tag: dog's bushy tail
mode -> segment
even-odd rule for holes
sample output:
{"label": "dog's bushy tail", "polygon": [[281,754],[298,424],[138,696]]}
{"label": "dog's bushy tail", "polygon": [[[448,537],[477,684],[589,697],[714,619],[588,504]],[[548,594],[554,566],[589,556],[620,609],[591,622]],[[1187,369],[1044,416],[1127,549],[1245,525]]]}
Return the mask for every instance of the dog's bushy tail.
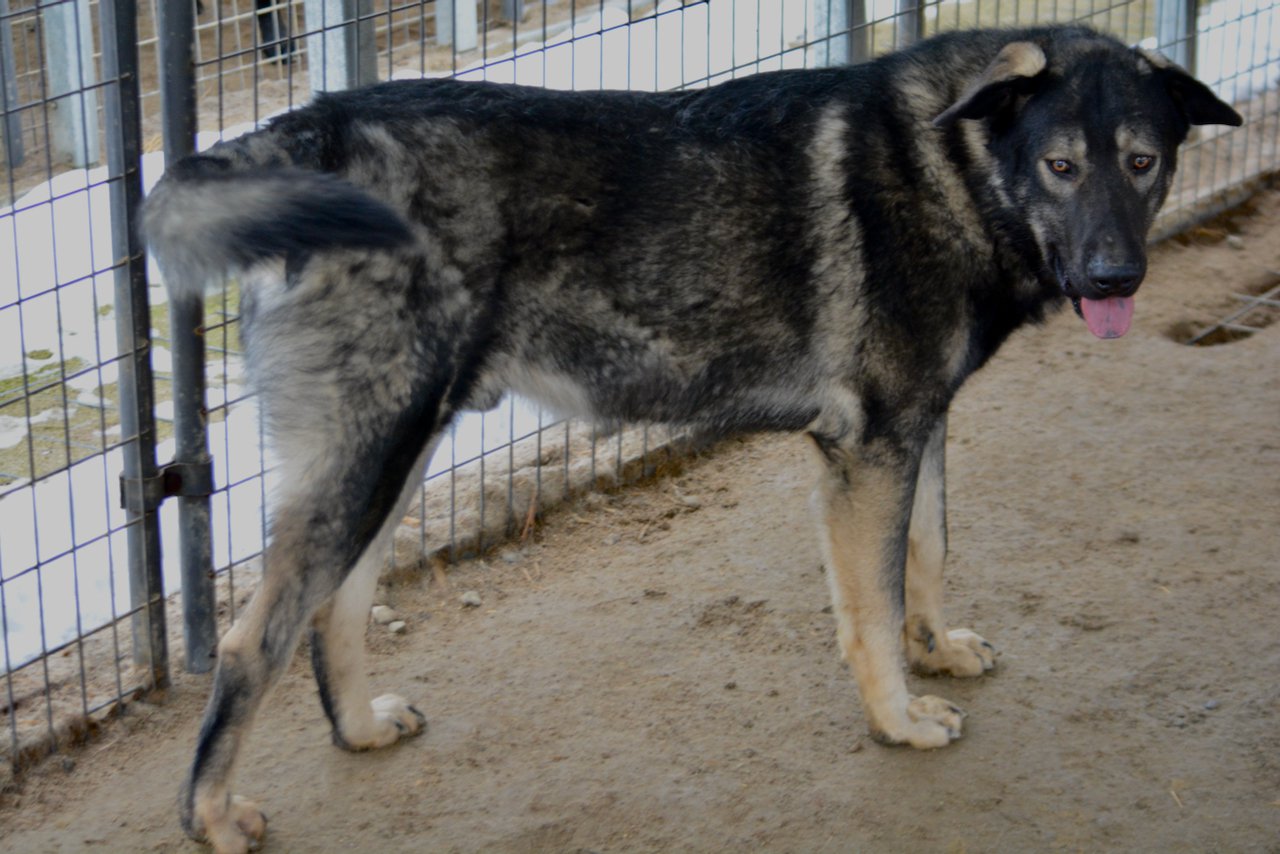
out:
{"label": "dog's bushy tail", "polygon": [[227,273],[273,257],[332,249],[390,249],[413,240],[409,227],[402,215],[360,188],[334,175],[291,167],[233,168],[226,160],[196,154],[175,164],[158,183],[146,202],[143,217],[143,233],[172,293],[201,292]]}

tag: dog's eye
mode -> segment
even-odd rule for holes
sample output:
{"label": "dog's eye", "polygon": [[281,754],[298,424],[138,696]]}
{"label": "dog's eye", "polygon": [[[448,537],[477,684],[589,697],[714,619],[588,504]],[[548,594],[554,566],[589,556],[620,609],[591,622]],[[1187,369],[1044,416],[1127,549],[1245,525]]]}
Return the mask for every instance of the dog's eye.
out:
{"label": "dog's eye", "polygon": [[1068,176],[1074,173],[1074,167],[1071,162],[1063,159],[1052,159],[1047,161],[1051,171],[1060,176]]}
{"label": "dog's eye", "polygon": [[1131,166],[1134,171],[1140,173],[1149,171],[1155,162],[1155,157],[1146,155],[1136,155],[1131,158]]}

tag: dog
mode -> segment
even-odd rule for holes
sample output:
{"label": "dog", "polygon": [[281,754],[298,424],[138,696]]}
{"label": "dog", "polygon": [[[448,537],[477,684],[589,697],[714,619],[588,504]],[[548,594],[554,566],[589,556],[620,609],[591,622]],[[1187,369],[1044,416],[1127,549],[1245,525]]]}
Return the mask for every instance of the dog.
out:
{"label": "dog", "polygon": [[957,391],[1014,330],[1070,303],[1096,337],[1113,339],[1128,330],[1145,270],[1145,237],[1172,183],[1178,148],[1193,125],[1242,123],[1236,111],[1168,60],[1078,25],[946,33],[860,66],[765,73],[694,91],[580,93],[448,80],[399,81],[323,96],[259,130],[173,164],[145,204],[144,231],[173,299],[194,299],[233,270],[241,274],[245,358],[283,468],[261,588],[219,645],[217,670],[180,808],[185,830],[221,852],[243,852],[264,837],[265,817],[230,789],[239,747],[267,689],[283,671],[308,623],[315,677],[336,745],[355,751],[384,747],[424,729],[423,714],[397,694],[372,698],[363,667],[363,637],[383,550],[439,438],[459,411],[487,409],[512,390],[561,412],[615,422],[663,422],[705,432],[806,431],[822,471],[815,499],[840,648],[856,677],[870,734],[883,743],[938,749],[960,736],[962,712],[944,699],[907,693],[903,660],[922,673],[978,676],[994,667],[994,648],[976,632],[946,626],[941,603],[945,539],[944,454],[947,407]]}

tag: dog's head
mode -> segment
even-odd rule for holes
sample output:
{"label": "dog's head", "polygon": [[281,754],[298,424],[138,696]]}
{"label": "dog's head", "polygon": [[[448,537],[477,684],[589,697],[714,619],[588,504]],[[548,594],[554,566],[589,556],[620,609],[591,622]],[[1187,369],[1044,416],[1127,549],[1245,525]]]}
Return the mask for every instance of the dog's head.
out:
{"label": "dog's head", "polygon": [[1164,58],[1082,29],[1052,31],[1043,39],[1007,43],[963,94],[933,121],[942,129],[966,119],[981,123],[998,194],[1017,209],[1036,237],[1042,277],[1054,280],[1096,336],[1116,338],[1128,330],[1133,315],[1133,296],[1146,274],[1146,235],[1171,186],[1178,148],[1194,124],[1240,125],[1243,119],[1202,84]]}

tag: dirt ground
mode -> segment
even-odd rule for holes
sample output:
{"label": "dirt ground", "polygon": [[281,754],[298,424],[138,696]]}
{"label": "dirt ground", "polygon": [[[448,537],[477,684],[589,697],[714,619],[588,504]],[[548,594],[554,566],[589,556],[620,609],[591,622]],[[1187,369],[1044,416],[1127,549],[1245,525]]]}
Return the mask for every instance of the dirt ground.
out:
{"label": "dirt ground", "polygon": [[[1069,311],[1017,337],[963,390],[953,411],[948,449],[951,548],[947,586],[952,622],[981,631],[1001,652],[995,673],[973,681],[912,679],[913,690],[944,695],[970,712],[962,740],[934,753],[882,747],[868,740],[853,680],[839,660],[807,497],[815,472],[804,439],[764,436],[723,443],[673,478],[609,495],[592,495],[553,515],[531,540],[452,569],[446,579],[398,578],[381,596],[408,625],[403,635],[370,626],[373,683],[413,698],[431,720],[427,734],[380,753],[352,755],[333,748],[303,655],[270,698],[244,754],[237,791],[261,801],[270,816],[269,851],[935,851],[1280,851],[1280,324],[1220,347],[1186,347],[1174,340],[1231,311],[1235,293],[1262,291],[1280,281],[1280,191],[1259,197],[1254,214],[1225,220],[1155,252],[1132,332],[1120,341],[1097,342]],[[135,703],[93,743],[40,764],[0,805],[0,849],[14,852],[197,851],[177,827],[174,807],[209,678],[182,675],[162,702]],[[460,596],[473,590],[483,604],[465,608]]]}

